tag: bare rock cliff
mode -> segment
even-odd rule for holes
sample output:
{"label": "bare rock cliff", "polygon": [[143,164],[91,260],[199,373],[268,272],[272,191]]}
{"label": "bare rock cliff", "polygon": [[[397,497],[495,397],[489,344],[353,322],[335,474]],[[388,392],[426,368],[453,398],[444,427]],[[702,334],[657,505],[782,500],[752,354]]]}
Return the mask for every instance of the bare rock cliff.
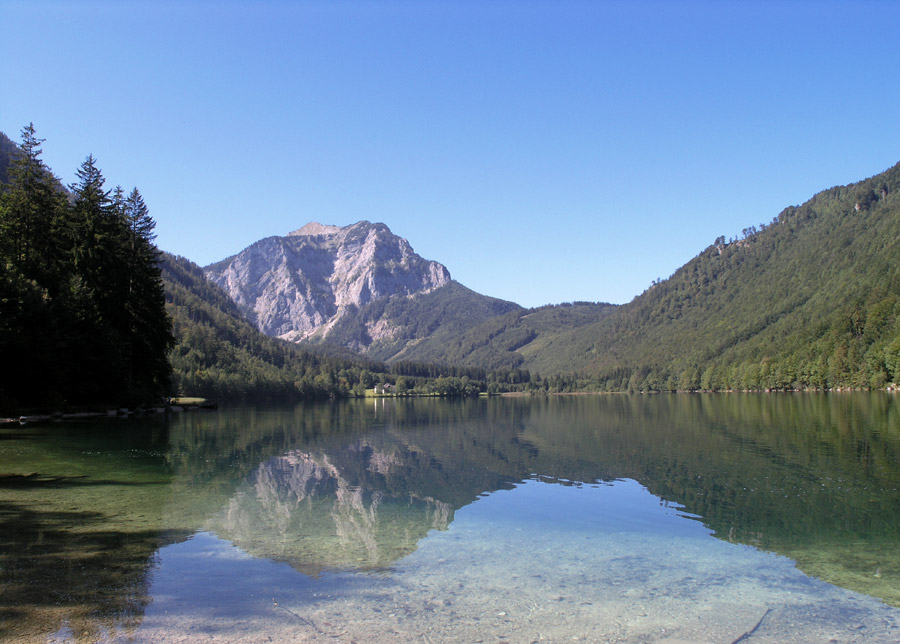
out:
{"label": "bare rock cliff", "polygon": [[346,227],[310,223],[284,237],[270,237],[257,242],[238,254],[205,268],[206,276],[225,290],[237,304],[240,310],[264,333],[294,341],[326,333],[345,314],[380,298],[426,293],[449,283],[451,279],[448,270],[438,262],[428,261],[416,254],[406,240],[393,234],[385,224],[362,221]]}

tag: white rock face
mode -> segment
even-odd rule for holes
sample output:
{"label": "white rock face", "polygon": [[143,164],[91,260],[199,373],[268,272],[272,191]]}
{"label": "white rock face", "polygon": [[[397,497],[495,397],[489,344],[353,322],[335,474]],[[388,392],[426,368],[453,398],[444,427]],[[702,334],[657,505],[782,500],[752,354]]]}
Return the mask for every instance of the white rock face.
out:
{"label": "white rock face", "polygon": [[346,227],[310,223],[284,237],[270,237],[255,243],[237,255],[207,267],[205,271],[208,278],[226,290],[245,315],[264,333],[297,342],[318,332],[327,332],[351,306],[360,307],[376,299],[399,295],[404,296],[429,292],[450,282],[449,270],[437,262],[425,260],[415,253],[406,240],[393,234],[385,224],[362,221]]}

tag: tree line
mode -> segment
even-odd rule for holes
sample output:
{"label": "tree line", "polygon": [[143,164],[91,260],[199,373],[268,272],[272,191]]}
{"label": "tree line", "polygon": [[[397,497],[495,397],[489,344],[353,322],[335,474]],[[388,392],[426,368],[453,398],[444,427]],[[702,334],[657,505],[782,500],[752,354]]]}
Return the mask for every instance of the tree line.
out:
{"label": "tree line", "polygon": [[7,181],[0,187],[0,358],[0,409],[21,409],[33,406],[62,408],[109,403],[133,405],[151,403],[168,393],[170,381],[168,353],[173,343],[172,326],[166,311],[154,232],[155,223],[139,190],[109,189],[95,158],[90,154],[76,171],[76,181],[66,189],[41,160],[43,139],[38,138],[33,123],[22,129],[20,145],[13,150],[6,172]]}

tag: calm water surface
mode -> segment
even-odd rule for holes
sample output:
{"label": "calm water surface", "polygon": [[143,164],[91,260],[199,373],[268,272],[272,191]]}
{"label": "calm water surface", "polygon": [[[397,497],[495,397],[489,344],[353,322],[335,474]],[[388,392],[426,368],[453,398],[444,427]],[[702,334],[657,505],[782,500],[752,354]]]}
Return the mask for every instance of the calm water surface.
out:
{"label": "calm water surface", "polygon": [[875,394],[596,396],[449,401],[380,399],[294,407],[193,412],[162,419],[0,428],[0,642],[669,642],[900,642],[900,398]]}

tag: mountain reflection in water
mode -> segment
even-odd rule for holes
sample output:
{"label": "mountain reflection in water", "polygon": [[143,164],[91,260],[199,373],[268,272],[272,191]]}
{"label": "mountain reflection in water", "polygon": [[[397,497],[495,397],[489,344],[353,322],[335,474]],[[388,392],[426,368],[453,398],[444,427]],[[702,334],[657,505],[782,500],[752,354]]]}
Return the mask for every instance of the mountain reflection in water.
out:
{"label": "mountain reflection in water", "polygon": [[428,399],[356,401],[282,409],[230,409],[115,425],[26,427],[0,430],[0,619],[0,638],[44,638],[64,625],[85,642],[99,639],[98,633],[134,629],[146,604],[155,550],[201,531],[211,532],[253,556],[283,562],[313,578],[329,570],[386,570],[417,549],[433,530],[446,531],[459,510],[486,494],[534,479],[571,484],[633,479],[662,501],[682,506],[723,540],[746,544],[791,557],[806,574],[900,604],[900,406],[895,395],[875,394],[592,396],[447,401]]}
{"label": "mountain reflection in water", "polygon": [[[449,504],[429,497],[420,497],[414,493],[398,496],[387,491],[363,487],[364,482],[353,480],[326,454],[294,450],[260,464],[251,476],[241,484],[222,512],[210,521],[207,528],[253,555],[286,562],[299,571],[315,576],[323,570],[352,568],[373,569],[386,567],[415,550],[417,543],[432,529],[445,530],[452,519],[453,509]],[[403,455],[397,451],[386,453],[358,444],[348,451],[363,460],[363,464],[374,477],[384,477],[403,467]]]}

